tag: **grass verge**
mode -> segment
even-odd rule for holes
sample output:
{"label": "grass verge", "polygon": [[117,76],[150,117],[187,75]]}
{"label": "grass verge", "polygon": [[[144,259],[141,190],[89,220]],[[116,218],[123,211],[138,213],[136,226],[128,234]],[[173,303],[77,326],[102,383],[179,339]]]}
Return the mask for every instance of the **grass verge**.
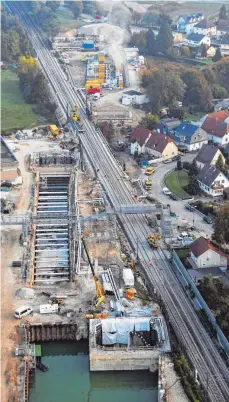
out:
{"label": "grass verge", "polygon": [[81,21],[76,19],[71,11],[67,8],[66,9],[62,8],[58,10],[57,10],[56,14],[58,22],[59,22],[61,32],[62,31],[69,30],[78,28],[85,24],[85,22]]}
{"label": "grass verge", "polygon": [[38,122],[39,116],[32,110],[32,106],[25,103],[24,99],[19,87],[19,81],[18,77],[16,73],[9,70],[4,70],[6,71],[2,71],[1,78],[1,104],[2,122],[1,124],[2,132],[8,132],[19,129],[22,129]]}
{"label": "grass verge", "polygon": [[184,187],[188,185],[189,180],[188,173],[184,170],[180,170],[182,171],[174,171],[168,174],[165,179],[165,183],[168,188],[175,194],[180,198],[184,200],[185,199],[189,199],[190,197],[183,189]]}

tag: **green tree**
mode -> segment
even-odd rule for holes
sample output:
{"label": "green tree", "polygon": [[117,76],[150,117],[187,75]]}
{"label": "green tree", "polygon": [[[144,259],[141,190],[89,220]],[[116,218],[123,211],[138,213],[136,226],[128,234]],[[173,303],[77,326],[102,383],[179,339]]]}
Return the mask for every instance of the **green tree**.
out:
{"label": "green tree", "polygon": [[158,21],[157,20],[158,25],[161,25],[159,26],[166,24],[170,25],[171,27],[172,22],[172,18],[167,14],[162,12],[162,13],[159,14]]}
{"label": "green tree", "polygon": [[215,165],[217,169],[219,169],[221,172],[224,168],[224,161],[222,155],[220,154],[217,160]]}
{"label": "green tree", "polygon": [[153,28],[149,28],[147,32],[146,38],[147,48],[149,55],[155,55],[156,53],[157,48],[155,35],[153,30],[151,29]]}
{"label": "green tree", "polygon": [[151,77],[142,80],[143,87],[146,83],[146,90],[151,102],[151,106],[152,112],[157,114],[162,107],[169,107],[173,105],[175,101],[182,101],[185,91],[185,86],[179,75],[176,71],[168,69],[161,69],[152,73]]}
{"label": "green tree", "polygon": [[229,205],[225,204],[218,212],[213,224],[213,230],[214,230],[212,238],[217,241],[218,244],[228,244],[229,242]]}
{"label": "green tree", "polygon": [[157,24],[158,18],[158,13],[148,12],[146,12],[143,17],[143,20],[142,20],[144,24],[152,26]]}
{"label": "green tree", "polygon": [[83,2],[81,1],[65,1],[65,3],[71,10],[74,15],[75,18],[78,18],[81,13],[82,13],[83,9]]}
{"label": "green tree", "polygon": [[200,48],[201,57],[206,58],[207,56],[207,52],[208,48],[206,44],[202,44]]}
{"label": "green tree", "polygon": [[198,167],[195,158],[190,165],[189,169],[189,173],[188,173],[190,177],[192,176],[196,177],[197,176],[199,172],[199,168]]}
{"label": "green tree", "polygon": [[189,182],[188,186],[187,187],[187,192],[191,195],[198,195],[200,191],[199,185],[197,180],[195,176],[191,176]]}
{"label": "green tree", "polygon": [[222,59],[222,56],[220,48],[218,47],[216,50],[216,52],[214,56],[212,57],[212,61],[215,62],[216,62]]}
{"label": "green tree", "polygon": [[168,52],[171,48],[173,44],[173,37],[171,27],[166,21],[163,25],[161,25],[159,32],[156,39],[157,45],[157,50],[162,53],[167,54]]}
{"label": "green tree", "polygon": [[135,47],[139,48],[140,52],[145,51],[147,44],[146,37],[146,33],[143,31],[142,31],[138,33],[137,32],[132,34],[131,38],[130,36],[129,45],[131,46],[135,46]]}
{"label": "green tree", "polygon": [[215,72],[211,69],[209,68],[204,69],[202,70],[205,78],[210,84],[214,84],[216,81],[216,76]]}
{"label": "green tree", "polygon": [[180,159],[178,160],[177,161],[177,170],[182,170],[182,163]]}
{"label": "green tree", "polygon": [[158,116],[157,116],[153,114],[147,114],[146,116],[142,118],[142,119],[139,123],[139,125],[148,129],[152,130],[155,126],[155,125],[159,123],[160,120],[159,120]]}
{"label": "green tree", "polygon": [[218,99],[223,99],[227,97],[227,91],[224,87],[217,84],[216,84],[212,86],[212,90],[213,98]]}
{"label": "green tree", "polygon": [[50,8],[53,12],[56,12],[58,9],[60,5],[60,2],[58,1],[46,1],[46,6]]}
{"label": "green tree", "polygon": [[227,13],[226,6],[224,5],[222,5],[220,9],[219,15],[219,19],[222,20],[227,20]]}
{"label": "green tree", "polygon": [[206,80],[202,72],[194,69],[188,69],[181,73],[181,77],[186,85],[186,91],[185,95],[184,100],[187,105],[196,105],[200,107],[204,111],[208,111],[212,109],[212,94],[211,89]]}

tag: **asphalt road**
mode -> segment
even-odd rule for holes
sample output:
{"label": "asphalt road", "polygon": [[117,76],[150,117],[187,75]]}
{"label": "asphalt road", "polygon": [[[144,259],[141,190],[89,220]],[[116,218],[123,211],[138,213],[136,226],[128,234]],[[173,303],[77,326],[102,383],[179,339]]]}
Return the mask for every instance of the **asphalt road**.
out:
{"label": "asphalt road", "polygon": [[[176,162],[172,162],[167,164],[162,164],[155,169],[155,173],[150,177],[152,181],[152,190],[151,194],[159,201],[165,204],[170,204],[171,208],[171,211],[176,213],[176,214],[180,219],[184,219],[188,221],[191,225],[195,226],[201,233],[207,235],[207,238],[211,236],[213,232],[212,225],[208,224],[204,222],[202,216],[198,215],[198,213],[194,213],[189,211],[185,209],[185,205],[190,201],[186,200],[181,200],[173,201],[170,197],[165,195],[162,190],[165,186],[164,182],[164,178],[167,173],[175,168],[177,163]],[[196,154],[186,154],[182,159],[182,161],[186,161],[191,162],[195,158]],[[147,176],[144,175],[144,181]]]}

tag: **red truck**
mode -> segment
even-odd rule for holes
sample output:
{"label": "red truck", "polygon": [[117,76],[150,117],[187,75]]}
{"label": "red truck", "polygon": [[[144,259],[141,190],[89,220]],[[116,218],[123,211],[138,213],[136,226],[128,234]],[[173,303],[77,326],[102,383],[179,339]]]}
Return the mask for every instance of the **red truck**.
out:
{"label": "red truck", "polygon": [[99,88],[88,88],[87,93],[88,91],[88,95],[89,94],[101,93],[101,89]]}

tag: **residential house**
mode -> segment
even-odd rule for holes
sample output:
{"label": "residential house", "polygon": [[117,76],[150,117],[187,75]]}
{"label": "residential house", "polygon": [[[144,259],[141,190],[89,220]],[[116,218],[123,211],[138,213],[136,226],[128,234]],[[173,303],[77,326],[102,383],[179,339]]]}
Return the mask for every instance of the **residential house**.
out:
{"label": "residential house", "polygon": [[201,127],[202,129],[206,131],[208,135],[208,139],[216,144],[225,145],[229,143],[229,110],[219,110],[221,111],[214,112],[207,115]]}
{"label": "residential house", "polygon": [[198,47],[204,44],[208,46],[212,45],[211,44],[211,38],[206,35],[201,34],[197,33],[190,33],[187,37],[185,41],[186,41],[188,46],[191,47]]}
{"label": "residential house", "polygon": [[162,158],[164,160],[170,159],[177,155],[178,155],[178,149],[176,145],[171,138],[160,133],[153,133],[149,138],[146,143],[145,146],[145,152],[153,156],[158,158]]}
{"label": "residential house", "polygon": [[181,150],[185,149],[188,151],[192,151],[200,149],[203,145],[208,143],[208,137],[206,131],[196,125],[193,124],[186,121],[184,121],[174,130],[174,134],[171,134],[171,137],[174,141],[178,147],[178,149],[182,149]]}
{"label": "residential house", "polygon": [[122,97],[122,104],[127,105],[139,105],[150,102],[149,101],[149,98],[143,93],[138,91],[132,90],[127,91],[123,92]]}
{"label": "residential house", "polygon": [[207,19],[203,19],[197,23],[193,28],[193,33],[201,34],[205,36],[211,36],[209,37],[216,36],[216,23],[214,22],[208,21]]}
{"label": "residential house", "polygon": [[229,19],[225,20],[219,20],[217,24],[217,34],[216,32],[217,39],[218,39],[223,36],[227,34],[229,34]]}
{"label": "residential house", "polygon": [[1,136],[1,181],[13,181],[17,178],[18,174],[18,167],[19,163],[14,155],[11,151],[7,144]]}
{"label": "residential house", "polygon": [[[211,58],[215,55],[216,51],[216,47],[210,46],[211,47],[207,47],[206,52],[206,56],[207,58]],[[201,50],[202,50],[200,46],[198,53],[197,54],[198,57],[202,57]]]}
{"label": "residential house", "polygon": [[227,144],[227,145],[224,149],[224,154],[228,159],[229,155],[229,144]]}
{"label": "residential house", "polygon": [[216,167],[209,164],[205,164],[198,174],[197,177],[200,189],[209,195],[213,197],[219,196],[223,195],[223,193],[225,189],[229,188],[229,179],[218,169]]}
{"label": "residential house", "polygon": [[195,263],[195,268],[200,269],[205,269],[215,267],[220,268],[224,273],[227,269],[227,258],[226,254],[217,248],[208,240],[201,236],[201,237],[195,240],[190,246],[190,259]]}
{"label": "residential house", "polygon": [[195,25],[203,19],[204,19],[204,15],[201,13],[197,13],[193,14],[187,15],[182,15],[178,17],[176,24],[177,30],[180,32],[188,34],[192,32]]}
{"label": "residential house", "polygon": [[155,125],[155,129],[152,130],[155,131],[168,135],[172,132],[173,132],[175,128],[179,126],[181,122],[179,119],[175,118],[165,117],[167,118],[161,119],[159,123]]}
{"label": "residential house", "polygon": [[130,139],[131,146],[130,151],[132,155],[138,154],[139,155],[143,153],[145,153],[145,145],[147,141],[151,135],[151,131],[145,128],[141,127],[136,127],[132,129],[132,133]]}
{"label": "residential house", "polygon": [[198,167],[201,169],[207,164],[215,166],[216,163],[220,155],[222,156],[223,160],[224,164],[225,163],[225,159],[222,153],[217,147],[213,145],[212,145],[207,144],[203,145],[196,157],[195,159]]}
{"label": "residential house", "polygon": [[229,33],[226,35],[222,36],[218,39],[212,40],[212,46],[214,46],[215,50],[219,47],[222,55],[225,56],[229,55]]}

